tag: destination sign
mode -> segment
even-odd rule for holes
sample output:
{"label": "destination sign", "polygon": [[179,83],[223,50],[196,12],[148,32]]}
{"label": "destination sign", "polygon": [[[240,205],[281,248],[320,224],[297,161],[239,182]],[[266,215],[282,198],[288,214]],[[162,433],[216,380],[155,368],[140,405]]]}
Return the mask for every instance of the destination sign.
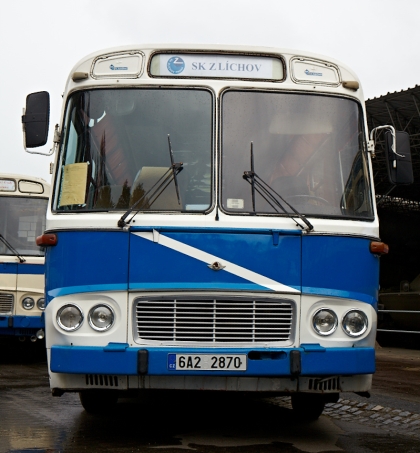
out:
{"label": "destination sign", "polygon": [[0,179],[0,191],[16,191],[16,184],[14,180],[6,179]]}
{"label": "destination sign", "polygon": [[158,54],[153,57],[151,65],[151,74],[155,76],[176,77],[209,78],[225,78],[275,80],[281,80],[284,78],[282,61],[278,58],[270,57],[262,57],[241,55],[211,54]]}

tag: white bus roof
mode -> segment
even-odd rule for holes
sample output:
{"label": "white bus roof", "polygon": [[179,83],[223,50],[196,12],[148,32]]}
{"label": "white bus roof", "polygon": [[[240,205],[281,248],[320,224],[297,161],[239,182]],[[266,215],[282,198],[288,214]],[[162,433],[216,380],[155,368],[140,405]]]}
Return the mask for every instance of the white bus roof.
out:
{"label": "white bus roof", "polygon": [[[362,98],[362,91],[357,77],[352,70],[342,63],[332,58],[310,52],[306,52],[295,50],[266,47],[212,44],[165,44],[164,43],[122,46],[100,50],[85,57],[74,66],[67,82],[66,93],[90,86],[103,86],[118,83],[122,86],[144,84],[145,80],[157,82],[163,78],[174,80],[187,78],[197,80],[206,85],[204,80],[221,79],[235,79],[239,83],[253,78],[253,82],[270,83],[277,82],[285,88],[307,89],[311,86],[325,87],[329,92],[332,87],[337,92],[358,98]],[[191,74],[173,72],[169,74],[151,72],[151,63],[156,54],[168,57],[178,55],[190,57],[201,54],[202,58],[216,57],[249,58],[250,62],[257,58],[259,63],[265,59],[277,60],[282,67],[279,76],[257,78],[259,77],[219,76],[214,77],[209,73],[195,77]],[[185,80],[180,82],[185,85]]]}
{"label": "white bus roof", "polygon": [[45,181],[44,179],[33,176],[9,173],[0,173],[0,196],[6,195],[13,196],[17,195],[21,196],[48,197],[50,193],[50,184]]}

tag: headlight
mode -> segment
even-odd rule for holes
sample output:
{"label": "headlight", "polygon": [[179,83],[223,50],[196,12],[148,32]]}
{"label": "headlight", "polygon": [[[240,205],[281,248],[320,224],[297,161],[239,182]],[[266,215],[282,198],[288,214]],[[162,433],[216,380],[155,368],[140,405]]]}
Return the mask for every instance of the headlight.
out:
{"label": "headlight", "polygon": [[22,307],[26,310],[30,310],[35,307],[35,302],[33,298],[29,297],[25,297],[22,301]]}
{"label": "headlight", "polygon": [[368,319],[365,313],[361,311],[357,310],[349,310],[344,316],[342,322],[342,326],[345,333],[350,336],[353,337],[361,336],[364,332],[365,333],[368,327]]}
{"label": "headlight", "polygon": [[105,331],[109,329],[113,325],[115,317],[114,312],[110,306],[104,304],[100,304],[92,308],[89,312],[88,318],[89,324],[94,330],[101,331]]}
{"label": "headlight", "polygon": [[38,299],[36,304],[38,309],[43,311],[44,309],[45,311],[45,298],[42,298]]}
{"label": "headlight", "polygon": [[338,323],[338,319],[336,314],[332,310],[325,308],[320,308],[313,316],[313,327],[318,334],[323,336],[330,335],[335,331]]}
{"label": "headlight", "polygon": [[84,318],[81,310],[77,305],[69,304],[62,307],[57,313],[56,319],[58,324],[63,330],[68,331],[74,331],[78,329],[82,324]]}

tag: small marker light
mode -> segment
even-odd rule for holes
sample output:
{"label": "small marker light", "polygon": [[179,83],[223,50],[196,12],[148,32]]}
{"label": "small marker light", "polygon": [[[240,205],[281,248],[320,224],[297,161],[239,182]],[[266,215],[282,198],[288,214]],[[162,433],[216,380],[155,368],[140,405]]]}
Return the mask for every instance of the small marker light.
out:
{"label": "small marker light", "polygon": [[370,252],[376,255],[383,255],[388,253],[389,251],[389,246],[386,244],[382,242],[378,242],[372,241],[370,244]]}
{"label": "small marker light", "polygon": [[46,234],[44,234],[36,238],[36,244],[39,246],[44,246],[42,247],[51,246],[55,246],[57,243],[57,238],[56,234],[50,233]]}
{"label": "small marker light", "polygon": [[44,330],[42,329],[41,329],[36,332],[36,337],[38,340],[42,340],[45,336]]}

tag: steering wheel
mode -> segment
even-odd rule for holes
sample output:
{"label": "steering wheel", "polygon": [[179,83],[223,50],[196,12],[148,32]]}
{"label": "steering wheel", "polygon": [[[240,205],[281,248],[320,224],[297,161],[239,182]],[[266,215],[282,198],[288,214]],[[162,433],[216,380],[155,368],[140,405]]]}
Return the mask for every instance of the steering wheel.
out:
{"label": "steering wheel", "polygon": [[331,203],[325,199],[321,197],[313,195],[292,195],[294,196],[286,197],[286,200],[292,203],[291,200],[296,199],[313,200],[318,202],[326,206],[331,206]]}

